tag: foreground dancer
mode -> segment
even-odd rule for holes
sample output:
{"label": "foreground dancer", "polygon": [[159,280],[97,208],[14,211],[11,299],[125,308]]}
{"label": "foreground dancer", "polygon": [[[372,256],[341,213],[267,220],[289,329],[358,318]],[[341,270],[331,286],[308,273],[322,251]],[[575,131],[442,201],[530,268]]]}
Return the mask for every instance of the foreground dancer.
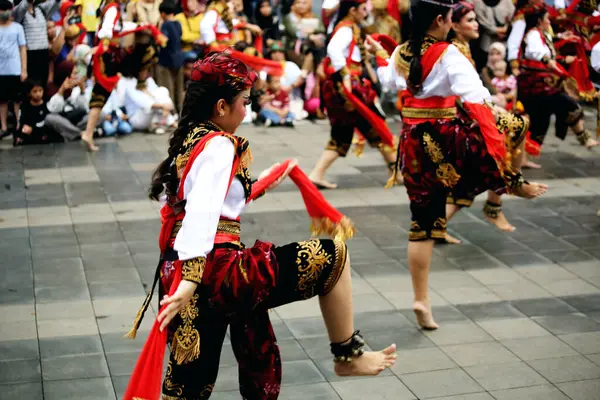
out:
{"label": "foreground dancer", "polygon": [[[263,172],[257,181],[251,181],[247,167],[252,157],[247,140],[234,134],[244,118],[255,76],[242,62],[222,53],[214,53],[194,65],[185,98],[181,120],[169,143],[168,157],[154,172],[150,197],[156,200],[166,195],[167,205],[162,209],[163,225],[161,236],[160,282],[161,306],[165,307],[158,316],[162,329],[168,329],[171,354],[162,389],[164,399],[207,399],[211,395],[217,376],[222,345],[229,325],[231,342],[239,365],[240,393],[246,399],[278,399],[281,380],[281,361],[268,309],[318,295],[335,362],[335,372],[339,375],[376,375],[395,362],[395,344],[379,352],[364,351],[362,338],[353,323],[350,264],[346,246],[342,241],[313,239],[280,246],[258,241],[249,249],[240,243],[240,218],[255,184],[259,186],[272,169]],[[183,278],[172,295],[164,295],[177,278],[178,274]],[[291,164],[285,173],[268,187],[267,191],[276,187],[295,165]],[[164,221],[173,222],[172,230]]]}
{"label": "foreground dancer", "polygon": [[[499,194],[507,192],[527,199],[542,195],[547,189],[546,185],[526,182],[518,171],[513,171],[505,145],[505,139],[498,130],[491,107],[484,103],[491,98],[489,91],[485,88],[470,61],[453,45],[445,41],[452,26],[452,2],[448,0],[421,0],[412,8],[413,28],[411,39],[396,49],[388,61],[388,66],[379,68],[378,73],[382,85],[398,90],[404,89],[402,115],[404,122],[401,135],[399,164],[409,197],[412,220],[409,236],[408,261],[415,295],[413,307],[419,325],[426,329],[437,329],[438,325],[433,318],[428,292],[428,276],[434,239],[445,239],[447,219],[445,206],[448,192],[457,197],[476,195],[489,188]],[[456,100],[461,100],[464,111],[458,112]],[[374,41],[371,51],[381,51]]]}
{"label": "foreground dancer", "polygon": [[[364,34],[359,24],[367,17],[366,0],[342,0],[338,12],[338,18],[327,49],[326,70],[327,78],[322,87],[324,102],[331,125],[331,137],[324,151],[310,175],[311,181],[320,188],[335,189],[337,185],[325,180],[325,174],[328,168],[340,157],[346,156],[352,143],[355,128],[363,135],[372,147],[377,147],[391,171],[396,162],[396,152],[393,147],[382,142],[381,133],[382,129],[388,130],[384,117],[377,109],[374,104],[376,93],[370,82],[362,78],[367,56],[364,43]],[[357,108],[345,93],[344,88],[353,94],[378,121],[378,126],[374,126]]]}

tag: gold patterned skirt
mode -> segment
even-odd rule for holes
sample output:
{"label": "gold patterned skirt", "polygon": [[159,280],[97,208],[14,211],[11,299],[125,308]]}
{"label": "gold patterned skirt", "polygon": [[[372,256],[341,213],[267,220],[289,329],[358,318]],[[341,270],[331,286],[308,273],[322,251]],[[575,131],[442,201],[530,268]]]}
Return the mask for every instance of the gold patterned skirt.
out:
{"label": "gold patterned skirt", "polygon": [[[238,243],[220,244],[209,254],[201,283],[191,301],[172,321],[169,327],[170,359],[163,385],[163,399],[206,399],[210,397],[217,377],[221,349],[228,327],[232,347],[238,363],[240,378],[240,391],[244,399],[277,399],[281,380],[281,363],[275,335],[269,319],[269,309],[293,302],[329,293],[338,281],[346,263],[347,249],[344,243],[331,240],[311,239],[280,246],[258,241],[249,249]],[[173,262],[164,260],[161,270],[162,279],[171,275]],[[165,288],[163,279],[161,298]]]}

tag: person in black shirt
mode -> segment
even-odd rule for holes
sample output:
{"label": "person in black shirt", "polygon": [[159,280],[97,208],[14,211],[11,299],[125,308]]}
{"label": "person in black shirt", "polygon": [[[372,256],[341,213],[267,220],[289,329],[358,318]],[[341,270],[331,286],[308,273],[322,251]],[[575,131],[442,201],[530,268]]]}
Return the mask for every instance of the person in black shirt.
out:
{"label": "person in black shirt", "polygon": [[24,102],[21,108],[20,124],[20,128],[14,138],[14,146],[34,144],[42,144],[56,142],[63,142],[64,140],[58,133],[48,128],[45,124],[45,118],[49,112],[44,101],[44,89],[41,83],[32,81],[28,81],[25,85],[27,89],[27,101]]}

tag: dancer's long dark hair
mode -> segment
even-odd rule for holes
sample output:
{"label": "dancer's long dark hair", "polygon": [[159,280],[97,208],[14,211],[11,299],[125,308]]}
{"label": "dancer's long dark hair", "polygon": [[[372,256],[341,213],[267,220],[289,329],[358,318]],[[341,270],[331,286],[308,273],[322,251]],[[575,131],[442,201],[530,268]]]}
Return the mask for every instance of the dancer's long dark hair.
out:
{"label": "dancer's long dark hair", "polygon": [[537,27],[544,17],[548,12],[546,8],[541,8],[532,12],[525,14],[524,18],[526,25],[525,32],[527,32],[531,29]]}
{"label": "dancer's long dark hair", "polygon": [[168,156],[157,168],[153,173],[149,195],[150,199],[158,201],[163,191],[168,195],[173,195],[177,193],[179,181],[175,164],[175,159],[182,149],[183,143],[189,131],[202,122],[210,120],[213,115],[215,105],[221,99],[225,100],[228,104],[232,104],[234,100],[244,89],[230,84],[220,84],[216,82],[190,81],[187,87],[180,120],[176,129],[170,138],[169,143]]}
{"label": "dancer's long dark hair", "polygon": [[347,1],[345,2],[341,2],[340,6],[339,6],[337,18],[336,18],[334,27],[346,18],[352,8],[357,8],[359,7],[361,3],[357,1]]}
{"label": "dancer's long dark hair", "polygon": [[423,1],[419,1],[416,5],[411,8],[412,24],[412,33],[409,42],[410,48],[413,55],[410,65],[409,75],[407,82],[409,89],[412,93],[418,93],[422,88],[421,48],[427,32],[438,15],[446,16],[452,10],[451,5],[445,6],[431,3]]}

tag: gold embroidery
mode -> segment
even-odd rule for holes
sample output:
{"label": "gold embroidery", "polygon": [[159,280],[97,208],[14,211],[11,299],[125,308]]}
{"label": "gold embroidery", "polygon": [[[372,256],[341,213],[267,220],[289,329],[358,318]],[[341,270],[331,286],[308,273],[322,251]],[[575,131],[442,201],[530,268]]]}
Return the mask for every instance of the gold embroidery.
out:
{"label": "gold embroidery", "polygon": [[431,137],[429,133],[423,133],[423,140],[425,144],[425,150],[428,155],[433,162],[437,164],[441,163],[443,161],[444,157],[440,147]]}
{"label": "gold embroidery", "polygon": [[206,257],[197,257],[192,259],[182,261],[182,279],[199,283],[202,281],[202,275],[204,271],[206,262]]}
{"label": "gold embroidery", "polygon": [[382,49],[378,50],[377,49],[376,55],[386,60],[389,58],[390,58],[390,56],[387,52],[386,50]]}
{"label": "gold embroidery", "polygon": [[454,187],[458,182],[460,180],[460,176],[452,165],[448,163],[443,163],[438,166],[436,171],[436,175],[438,180],[446,187]]}
{"label": "gold embroidery", "polygon": [[162,400],[182,400],[182,397],[177,396],[172,396],[164,394],[162,394]]}
{"label": "gold embroidery", "polygon": [[243,264],[243,259],[241,256],[240,258],[238,266],[238,267],[246,283],[249,283],[249,280],[247,271],[244,265]]}
{"label": "gold embroidery", "polygon": [[345,267],[347,256],[347,247],[345,243],[338,240],[334,240],[335,252],[335,263],[331,272],[329,276],[324,285],[323,294],[324,295],[330,292],[333,288],[339,279]]}
{"label": "gold embroidery", "polygon": [[331,255],[324,250],[319,239],[313,239],[297,243],[299,247],[296,263],[298,268],[299,279],[298,286],[298,290],[303,293],[304,297],[307,299],[314,296],[314,288],[313,283],[317,281],[325,266],[331,262]]}
{"label": "gold embroidery", "polygon": [[201,399],[202,397],[210,395],[214,389],[214,384],[206,384],[200,394]]}
{"label": "gold embroidery", "polygon": [[183,385],[181,385],[173,383],[172,378],[172,362],[173,361],[169,360],[166,372],[166,376],[164,382],[164,386],[168,391],[173,392],[178,396],[181,396],[183,393]]}
{"label": "gold embroidery", "polygon": [[446,119],[450,119],[456,117],[457,113],[457,107],[441,108],[421,108],[403,107],[401,113],[403,118],[425,118]]}
{"label": "gold embroidery", "polygon": [[200,354],[200,335],[197,329],[194,328],[193,320],[199,316],[199,308],[196,306],[199,295],[194,293],[194,295],[188,304],[179,312],[182,322],[176,331],[173,338],[171,351],[177,364],[181,365],[196,360]]}

